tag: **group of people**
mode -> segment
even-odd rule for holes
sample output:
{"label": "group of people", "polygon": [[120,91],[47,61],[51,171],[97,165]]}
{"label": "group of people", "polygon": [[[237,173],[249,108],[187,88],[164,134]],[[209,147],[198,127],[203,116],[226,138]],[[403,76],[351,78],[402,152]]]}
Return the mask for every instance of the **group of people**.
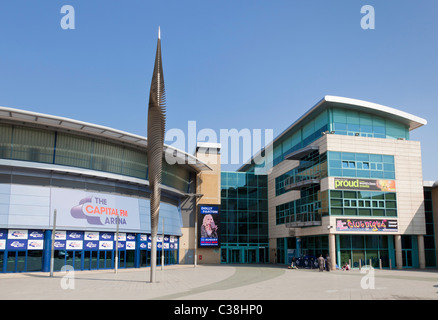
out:
{"label": "group of people", "polygon": [[[324,258],[322,254],[316,260],[320,272],[324,272],[324,269],[329,272],[331,270],[332,264],[330,256],[327,254],[325,258]],[[287,268],[292,269],[296,269],[297,267],[297,261],[295,257],[293,257],[292,260],[291,265]],[[350,265],[347,263],[345,263],[342,268],[343,272],[345,270],[350,270]],[[313,257],[311,260],[310,266],[312,269],[313,261]]]}

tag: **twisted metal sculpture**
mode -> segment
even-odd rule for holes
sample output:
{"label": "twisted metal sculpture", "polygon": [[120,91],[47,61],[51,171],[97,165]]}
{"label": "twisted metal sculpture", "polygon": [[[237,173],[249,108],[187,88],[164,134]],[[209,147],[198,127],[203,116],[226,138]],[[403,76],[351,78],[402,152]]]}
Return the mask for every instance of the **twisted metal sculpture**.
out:
{"label": "twisted metal sculpture", "polygon": [[165,127],[165,92],[161,53],[161,49],[160,28],[159,30],[157,47],[153,75],[150,90],[147,131],[148,149],[147,151],[149,184],[151,191],[150,205],[151,223],[151,274],[150,281],[155,282],[156,261],[157,251],[157,238],[161,191],[161,181],[162,167],[163,151]]}

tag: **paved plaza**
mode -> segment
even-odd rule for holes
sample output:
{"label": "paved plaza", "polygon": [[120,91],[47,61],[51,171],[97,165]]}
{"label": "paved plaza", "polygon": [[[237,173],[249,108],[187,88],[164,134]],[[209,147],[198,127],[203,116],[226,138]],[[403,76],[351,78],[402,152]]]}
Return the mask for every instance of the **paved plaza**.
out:
{"label": "paved plaza", "polygon": [[432,270],[361,270],[322,272],[307,269],[291,270],[282,266],[266,265],[198,265],[195,269],[193,265],[166,266],[162,271],[158,266],[156,283],[149,283],[150,268],[120,270],[115,275],[114,270],[66,272],[55,272],[52,279],[48,273],[0,274],[0,300],[31,299],[146,299],[171,300],[175,299],[192,300],[305,300],[332,299],[336,300],[407,299],[438,299],[438,270]]}

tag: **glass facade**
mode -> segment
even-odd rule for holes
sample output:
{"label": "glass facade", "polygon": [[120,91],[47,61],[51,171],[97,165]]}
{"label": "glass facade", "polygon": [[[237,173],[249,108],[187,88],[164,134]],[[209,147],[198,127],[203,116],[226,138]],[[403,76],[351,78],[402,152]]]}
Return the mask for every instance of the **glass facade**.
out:
{"label": "glass facade", "polygon": [[[274,141],[273,156],[273,166],[277,165],[283,161],[285,156],[295,151],[305,147],[320,138],[323,132],[330,132],[334,134],[389,139],[402,139],[409,140],[409,127],[405,125],[388,118],[385,118],[363,112],[332,106],[314,116],[308,116],[304,122],[295,126],[288,131],[281,137]],[[243,168],[246,172],[254,171],[255,164],[253,163]]]}
{"label": "glass facade", "polygon": [[[88,169],[118,174],[148,180],[147,159],[147,151],[121,145],[97,139],[67,133],[7,124],[0,124],[0,159],[6,159],[19,160],[54,164]],[[190,171],[181,166],[167,164],[164,160],[163,167],[162,183],[183,192],[188,192],[190,180]]]}
{"label": "glass facade", "polygon": [[367,137],[394,139],[402,138],[408,140],[409,140],[409,128],[405,125],[387,118],[384,118],[363,112],[342,108],[329,108],[330,124],[331,126],[330,131],[334,131],[335,134],[348,135],[354,136],[357,135]]}
{"label": "glass facade", "polygon": [[328,164],[328,176],[349,177],[372,178],[395,179],[395,173],[394,156],[390,155],[369,154],[361,153],[339,152],[330,151],[327,152]]}
{"label": "glass facade", "polygon": [[425,186],[424,191],[424,204],[425,210],[426,230],[426,234],[424,237],[424,242],[426,263],[426,267],[436,267],[436,254],[435,245],[434,222],[433,216],[432,193],[432,189]]}
{"label": "glass facade", "polygon": [[221,237],[220,241],[221,245],[221,263],[263,263],[268,262],[268,209],[267,186],[267,175],[256,175],[252,173],[230,172],[221,172]]}
{"label": "glass facade", "polygon": [[319,185],[300,190],[300,199],[276,206],[276,225],[283,224],[289,221],[321,221],[322,216],[328,215],[328,210],[327,191],[323,192],[320,192]]}
{"label": "glass facade", "polygon": [[390,192],[381,192],[334,190],[329,190],[330,198],[330,215],[362,216],[397,217],[397,210],[396,193]]}
{"label": "glass facade", "polygon": [[380,268],[380,259],[382,264],[382,268],[389,268],[390,258],[393,269],[395,266],[395,260],[393,240],[393,236],[381,235],[337,235],[337,253],[342,267],[344,264],[349,262],[351,267],[356,268],[360,266],[371,265],[375,268]]}

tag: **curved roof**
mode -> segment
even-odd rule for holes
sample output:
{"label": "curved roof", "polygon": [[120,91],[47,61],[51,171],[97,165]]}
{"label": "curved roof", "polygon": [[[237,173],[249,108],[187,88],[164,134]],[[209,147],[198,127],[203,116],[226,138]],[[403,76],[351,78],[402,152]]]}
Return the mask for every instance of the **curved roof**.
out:
{"label": "curved roof", "polygon": [[348,108],[353,110],[364,111],[373,114],[385,117],[391,116],[391,118],[397,121],[408,125],[410,131],[427,124],[427,121],[424,119],[400,110],[396,109],[386,106],[374,103],[361,100],[342,97],[326,95],[314,108],[317,107],[322,103],[329,103],[334,104],[339,107],[343,107]]}
{"label": "curved roof", "polygon": [[[147,148],[147,138],[142,136],[133,134],[107,127],[62,117],[55,116],[7,107],[0,106],[0,119],[4,119],[32,124],[45,126],[62,129],[89,135],[123,143],[130,144],[142,148]],[[208,170],[212,170],[210,166],[196,158],[195,156],[187,153],[174,147],[164,144],[164,152],[169,149],[175,153],[178,159],[183,159],[185,164],[191,167],[197,171]]]}
{"label": "curved roof", "polygon": [[[272,144],[280,139],[294,127],[306,120],[311,114],[317,114],[330,107],[348,108],[350,110],[362,111],[386,118],[390,117],[392,119],[408,126],[410,131],[427,124],[427,121],[424,119],[400,110],[386,106],[366,101],[343,97],[326,95],[315,105],[273,140]],[[261,153],[261,150],[246,163],[241,166],[237,171],[240,171],[251,164],[253,158]]]}

